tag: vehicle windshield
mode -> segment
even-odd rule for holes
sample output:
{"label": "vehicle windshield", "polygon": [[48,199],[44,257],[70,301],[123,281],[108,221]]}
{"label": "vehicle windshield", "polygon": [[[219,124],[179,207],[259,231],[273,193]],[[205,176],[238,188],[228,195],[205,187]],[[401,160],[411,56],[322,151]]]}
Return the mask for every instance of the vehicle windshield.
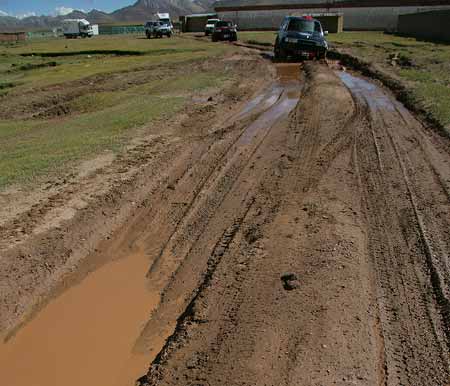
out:
{"label": "vehicle windshield", "polygon": [[288,31],[295,31],[302,32],[313,33],[315,28],[314,21],[310,20],[298,19],[291,19],[288,26]]}
{"label": "vehicle windshield", "polygon": [[164,26],[170,25],[170,20],[166,19],[160,21],[161,25],[166,25]]}
{"label": "vehicle windshield", "polygon": [[232,22],[224,21],[219,21],[216,23],[216,27],[225,27],[233,25],[230,23]]}

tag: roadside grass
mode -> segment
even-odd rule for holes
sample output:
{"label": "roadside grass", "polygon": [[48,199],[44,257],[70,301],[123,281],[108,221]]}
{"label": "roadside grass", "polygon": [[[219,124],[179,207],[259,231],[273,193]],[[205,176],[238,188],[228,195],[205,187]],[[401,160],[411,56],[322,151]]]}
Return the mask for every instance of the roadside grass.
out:
{"label": "roadside grass", "polygon": [[133,51],[143,53],[150,52],[156,49],[161,49],[166,48],[170,49],[178,47],[181,40],[184,47],[193,47],[198,46],[197,41],[182,39],[176,36],[169,39],[165,38],[159,39],[147,39],[142,35],[118,35],[116,36],[97,36],[91,39],[67,39],[61,38],[34,40],[28,40],[19,43],[13,46],[0,46],[0,53],[4,52],[5,48],[10,54],[24,54],[54,52],[67,53],[85,51]]}
{"label": "roadside grass", "polygon": [[[213,56],[218,56],[233,48],[221,45],[176,37],[169,39],[146,39],[141,36],[132,35],[117,37],[98,37],[91,39],[78,39],[74,40],[58,39],[48,39],[36,41],[28,41],[11,46],[7,45],[0,45],[0,74],[1,84],[7,83],[26,88],[40,87],[80,79],[94,75],[122,71],[128,71],[134,68],[176,63],[188,60],[199,60]],[[43,65],[50,62],[55,65],[47,67]],[[42,57],[43,54],[57,55],[50,57]]]}
{"label": "roadside grass", "polygon": [[[226,51],[236,49],[225,45],[205,43],[181,38],[150,40],[127,37],[119,38],[70,41],[77,44],[76,49],[96,49],[101,46],[113,49],[127,48],[128,43],[146,55],[126,56],[87,55],[56,58],[57,65],[49,67],[35,65],[48,62],[48,58],[19,56],[24,51],[55,49],[50,41],[31,42],[12,48],[13,52],[3,46],[0,50],[0,76],[7,75],[2,78],[0,91],[27,92],[43,85],[59,84],[63,88],[66,82],[95,74],[123,72],[126,83],[126,72],[140,67],[152,72],[153,67],[170,63],[187,68],[182,76],[179,71],[162,79],[156,76],[146,83],[112,92],[105,91],[91,93],[87,84],[86,94],[71,101],[70,107],[72,112],[67,117],[47,119],[0,120],[0,190],[12,184],[28,184],[38,181],[42,176],[62,174],[77,161],[94,156],[105,150],[120,152],[139,130],[152,122],[162,121],[181,110],[193,93],[222,85],[234,75],[224,69],[205,71],[196,68],[195,63],[213,56],[220,58]],[[170,48],[170,53],[161,54],[161,46]],[[66,40],[53,40],[58,45],[66,44]],[[1,99],[9,96],[0,94]],[[157,54],[152,55],[156,50],[160,50]]]}
{"label": "roadside grass", "polygon": [[85,113],[107,109],[122,104],[127,100],[127,104],[133,101],[140,101],[144,98],[157,96],[163,98],[170,99],[171,97],[184,99],[187,94],[204,90],[220,86],[230,78],[225,73],[214,71],[212,72],[197,72],[188,77],[184,76],[179,76],[157,80],[147,83],[131,87],[123,91],[105,92],[98,92],[81,96],[71,101],[71,109],[77,113]]}
{"label": "roadside grass", "polygon": [[[414,103],[424,110],[429,112],[439,121],[441,125],[450,129],[450,45],[417,40],[417,39],[388,34],[381,32],[359,31],[357,32],[345,32],[337,34],[330,34],[327,38],[332,49],[336,49],[356,57],[362,61],[375,66],[404,83],[407,88]],[[275,32],[241,32],[239,36],[240,40],[245,43],[266,45],[275,41]]]}
{"label": "roadside grass", "polygon": [[137,128],[168,113],[176,113],[183,104],[185,98],[179,97],[169,97],[153,96],[146,99],[132,99],[124,103],[84,114],[66,120],[50,121],[0,122],[0,188],[15,182],[30,182],[40,175],[50,173],[61,172],[69,161],[75,161],[107,149],[117,151],[131,133],[133,128]]}

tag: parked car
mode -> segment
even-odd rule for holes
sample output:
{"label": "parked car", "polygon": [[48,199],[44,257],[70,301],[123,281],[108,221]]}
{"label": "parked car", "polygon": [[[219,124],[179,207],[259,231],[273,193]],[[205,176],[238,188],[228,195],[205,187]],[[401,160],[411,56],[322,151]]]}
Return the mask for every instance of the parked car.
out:
{"label": "parked car", "polygon": [[172,34],[172,30],[170,26],[160,21],[150,21],[145,24],[145,33],[148,39],[152,38],[161,38],[164,36],[166,36],[170,38]]}
{"label": "parked car", "polygon": [[223,40],[233,41],[237,41],[237,28],[235,24],[234,26],[234,23],[230,21],[218,21],[215,25],[215,26],[212,33],[212,41],[215,42]]}
{"label": "parked car", "polygon": [[205,36],[206,36],[210,35],[213,31],[217,22],[221,20],[218,19],[208,19],[205,28]]}
{"label": "parked car", "polygon": [[161,22],[165,28],[167,37],[171,37],[169,35],[169,32],[171,36],[173,33],[174,28],[170,17],[169,13],[156,13],[156,20]]}
{"label": "parked car", "polygon": [[325,38],[329,31],[323,31],[321,23],[317,20],[309,16],[301,17],[296,17],[290,16],[285,18],[281,25],[275,42],[274,53],[275,59],[279,60],[283,60],[290,56],[299,57],[303,59],[320,59],[325,58],[328,48],[328,44]]}

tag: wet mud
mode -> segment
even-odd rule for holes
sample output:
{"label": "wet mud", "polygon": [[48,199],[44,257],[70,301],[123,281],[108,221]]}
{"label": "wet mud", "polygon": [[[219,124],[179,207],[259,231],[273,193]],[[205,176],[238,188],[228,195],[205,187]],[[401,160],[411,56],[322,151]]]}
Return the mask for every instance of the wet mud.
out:
{"label": "wet mud", "polygon": [[[213,117],[193,140],[177,144],[162,173],[141,181],[136,188],[147,192],[134,205],[125,222],[91,252],[90,259],[103,261],[77,282],[60,293],[0,347],[1,382],[16,386],[89,385],[164,385],[364,385],[445,385],[450,381],[448,305],[450,282],[448,254],[450,247],[450,152],[445,138],[434,136],[386,90],[355,74],[333,70],[322,62],[274,64],[274,77],[236,109]],[[295,278],[295,285],[286,286],[286,277]]]}

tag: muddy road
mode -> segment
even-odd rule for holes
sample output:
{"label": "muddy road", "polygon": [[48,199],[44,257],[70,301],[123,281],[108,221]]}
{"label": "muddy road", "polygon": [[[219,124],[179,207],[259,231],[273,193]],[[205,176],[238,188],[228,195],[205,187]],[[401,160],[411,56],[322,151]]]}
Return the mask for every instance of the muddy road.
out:
{"label": "muddy road", "polygon": [[[247,90],[253,91],[240,100],[231,97],[213,109],[197,111],[175,123],[183,127],[196,127],[197,135],[190,138],[166,137],[150,147],[156,156],[90,212],[89,222],[82,216],[72,219],[61,236],[58,230],[31,236],[3,250],[1,320],[5,341],[0,348],[0,383],[16,386],[91,385],[166,385],[446,385],[450,384],[449,355],[450,323],[450,142],[424,126],[385,90],[366,79],[325,63],[276,64],[254,58],[258,66],[248,64],[242,71],[255,70],[256,78],[249,77]],[[31,277],[46,279],[46,293]],[[116,219],[111,223],[93,221],[103,216]],[[243,51],[239,60],[255,53]]]}

